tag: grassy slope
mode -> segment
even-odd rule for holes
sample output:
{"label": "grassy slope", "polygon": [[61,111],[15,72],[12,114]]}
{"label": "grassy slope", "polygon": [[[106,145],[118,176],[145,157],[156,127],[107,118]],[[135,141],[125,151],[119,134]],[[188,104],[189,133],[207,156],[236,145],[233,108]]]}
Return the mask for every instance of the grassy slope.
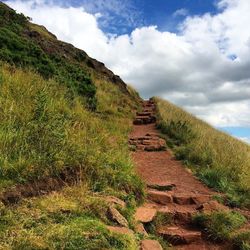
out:
{"label": "grassy slope", "polygon": [[12,10],[0,3],[0,155],[0,193],[18,183],[26,183],[50,176],[58,176],[65,168],[80,169],[80,176],[75,186],[65,187],[61,192],[55,192],[45,196],[25,199],[14,207],[5,205],[0,202],[0,249],[132,249],[137,249],[137,241],[134,236],[118,235],[110,232],[106,229],[106,225],[113,225],[106,217],[107,205],[103,200],[107,195],[113,195],[126,201],[127,207],[119,210],[128,220],[131,228],[133,228],[132,213],[137,201],[143,196],[143,186],[139,178],[135,175],[133,165],[130,160],[127,142],[128,134],[131,128],[133,112],[137,107],[140,97],[130,88],[126,89],[125,84],[100,63],[88,57],[85,52],[79,50],[68,44],[59,41],[43,27],[29,23],[27,18],[17,14]]}
{"label": "grassy slope", "polygon": [[198,177],[209,186],[226,194],[228,198],[226,202],[233,206],[241,206],[250,207],[250,147],[246,144],[232,137],[213,128],[206,123],[198,119],[174,105],[166,101],[156,98],[158,110],[159,121],[158,125],[168,137],[169,144],[173,149],[177,158],[184,161],[187,165],[191,167]]}
{"label": "grassy slope", "polygon": [[[40,198],[25,200],[16,207],[12,208],[0,204],[0,249],[44,249],[98,249],[97,246],[102,246],[106,249],[135,249],[136,242],[132,237],[113,235],[106,230],[104,224],[110,224],[105,215],[106,207],[100,197],[109,194],[115,195],[128,202],[128,208],[122,211],[129,221],[134,204],[135,198],[142,195],[142,184],[134,172],[133,166],[130,160],[127,139],[132,117],[131,111],[135,106],[135,102],[128,96],[124,94],[114,84],[104,81],[100,84],[97,80],[97,109],[94,113],[85,108],[83,98],[79,96],[73,98],[68,95],[69,89],[53,80],[45,80],[35,73],[14,68],[1,62],[0,77],[0,115],[1,119],[0,132],[0,163],[1,167],[0,178],[1,190],[16,183],[23,183],[46,176],[57,175],[66,167],[81,168],[81,180],[76,187],[67,188],[61,192]],[[85,234],[93,234],[92,238],[81,236]]]}

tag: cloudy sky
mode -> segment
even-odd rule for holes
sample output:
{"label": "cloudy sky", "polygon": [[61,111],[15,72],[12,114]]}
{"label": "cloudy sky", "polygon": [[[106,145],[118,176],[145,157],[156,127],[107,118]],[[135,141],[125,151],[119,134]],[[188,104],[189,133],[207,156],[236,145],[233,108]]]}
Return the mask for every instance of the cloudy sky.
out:
{"label": "cloudy sky", "polygon": [[222,129],[250,143],[250,13],[250,0],[125,0],[66,0],[11,0],[3,1],[18,11],[30,16],[34,22],[45,26],[61,40],[69,42],[87,52],[90,56],[102,61],[111,69],[138,90],[143,97],[160,96],[177,104],[213,125]]}

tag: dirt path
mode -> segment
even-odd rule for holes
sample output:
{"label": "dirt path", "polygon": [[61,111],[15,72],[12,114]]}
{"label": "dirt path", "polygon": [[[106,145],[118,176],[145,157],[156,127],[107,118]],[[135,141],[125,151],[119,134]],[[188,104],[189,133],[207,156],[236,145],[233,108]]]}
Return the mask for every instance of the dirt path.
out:
{"label": "dirt path", "polygon": [[[158,212],[171,217],[171,223],[166,225],[162,225],[157,229],[157,233],[175,246],[175,249],[205,250],[209,249],[225,249],[225,246],[209,243],[199,229],[192,228],[190,221],[192,216],[199,211],[227,209],[227,208],[212,200],[212,197],[215,193],[207,188],[199,181],[178,161],[174,158],[170,151],[166,149],[165,141],[160,138],[160,133],[155,126],[155,104],[151,101],[147,101],[143,103],[144,111],[138,113],[134,123],[133,131],[131,133],[129,142],[133,150],[132,157],[136,165],[138,174],[140,175],[147,185],[147,200],[145,204],[137,210],[135,217],[137,221],[141,222],[141,226],[147,227],[147,224],[151,222]],[[151,250],[157,250],[162,248],[158,247],[152,248],[151,246]],[[150,249],[145,247],[141,249]]]}

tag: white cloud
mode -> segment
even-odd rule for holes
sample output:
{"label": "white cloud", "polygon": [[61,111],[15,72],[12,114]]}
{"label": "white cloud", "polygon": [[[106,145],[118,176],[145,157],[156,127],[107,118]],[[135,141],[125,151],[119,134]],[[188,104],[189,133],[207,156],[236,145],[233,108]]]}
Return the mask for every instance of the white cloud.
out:
{"label": "white cloud", "polygon": [[187,9],[183,8],[176,10],[173,14],[174,17],[182,16],[186,16],[190,13],[189,12]]}
{"label": "white cloud", "polygon": [[[219,13],[215,15],[207,14],[200,16],[188,16],[180,26],[178,34],[167,32],[160,32],[156,26],[137,28],[130,34],[110,37],[99,28],[99,17],[102,13],[98,15],[87,13],[82,7],[68,8],[58,6],[50,2],[45,4],[45,0],[36,0],[25,1],[15,0],[6,2],[7,4],[33,18],[34,22],[45,25],[51,31],[57,35],[59,39],[69,42],[84,50],[92,56],[102,61],[126,81],[131,83],[139,90],[143,97],[148,97],[156,95],[164,97],[186,108],[190,111],[214,125],[219,126],[250,126],[250,29],[246,28],[250,21],[250,0],[222,0],[218,2]],[[237,60],[230,60],[233,56]]]}
{"label": "white cloud", "polygon": [[250,137],[241,137],[237,138],[247,143],[248,144],[250,144]]}

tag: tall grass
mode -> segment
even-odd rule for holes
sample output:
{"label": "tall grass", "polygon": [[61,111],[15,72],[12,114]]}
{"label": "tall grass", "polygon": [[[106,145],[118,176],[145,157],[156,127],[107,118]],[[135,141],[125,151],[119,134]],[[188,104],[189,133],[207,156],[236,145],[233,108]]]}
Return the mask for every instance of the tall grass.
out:
{"label": "tall grass", "polygon": [[[104,107],[100,107],[101,111],[97,113],[88,111],[84,106],[84,97],[68,95],[68,89],[52,80],[46,81],[38,75],[28,71],[25,72],[2,64],[0,72],[0,183],[2,187],[8,186],[12,183],[21,183],[47,176],[58,175],[65,167],[80,168],[84,181],[89,182],[92,189],[96,191],[101,191],[108,187],[141,193],[141,182],[136,176],[129,155],[127,144],[127,137],[130,127],[130,121],[128,113],[121,107],[119,111],[104,114]],[[118,97],[113,97],[112,93],[106,93],[111,98],[120,98],[118,102],[129,101],[129,97],[124,96],[116,91]],[[103,97],[99,95],[99,105],[107,103]],[[108,110],[114,100],[109,99]]]}
{"label": "tall grass", "polygon": [[232,137],[225,133],[219,131],[176,106],[168,102],[158,98],[156,98],[159,121],[158,125],[168,137],[168,141],[173,148],[177,158],[192,166],[198,176],[209,186],[226,193],[228,197],[228,201],[231,205],[238,206],[240,205],[250,207],[250,147],[246,144]]}
{"label": "tall grass", "polygon": [[64,168],[81,169],[81,180],[78,185],[64,188],[63,190],[40,197],[24,200],[16,206],[6,206],[0,202],[0,249],[55,249],[73,250],[78,249],[93,250],[97,249],[132,250],[138,249],[138,243],[135,235],[122,235],[113,233],[108,230],[106,225],[114,225],[106,216],[108,204],[104,202],[107,195],[115,195],[127,202],[127,207],[120,210],[132,227],[132,212],[136,204],[136,198],[142,197],[143,191],[142,183],[135,173],[134,168],[129,156],[129,151],[127,143],[128,134],[131,128],[132,109],[136,106],[135,100],[128,95],[123,94],[115,84],[100,80],[96,80],[97,92],[97,104],[96,111],[92,112],[87,109],[85,103],[86,99],[79,95],[72,95],[69,89],[53,80],[45,80],[40,76],[28,70],[24,71],[1,63],[0,70],[0,192],[17,183],[23,183],[48,176],[56,176],[61,173]]}

